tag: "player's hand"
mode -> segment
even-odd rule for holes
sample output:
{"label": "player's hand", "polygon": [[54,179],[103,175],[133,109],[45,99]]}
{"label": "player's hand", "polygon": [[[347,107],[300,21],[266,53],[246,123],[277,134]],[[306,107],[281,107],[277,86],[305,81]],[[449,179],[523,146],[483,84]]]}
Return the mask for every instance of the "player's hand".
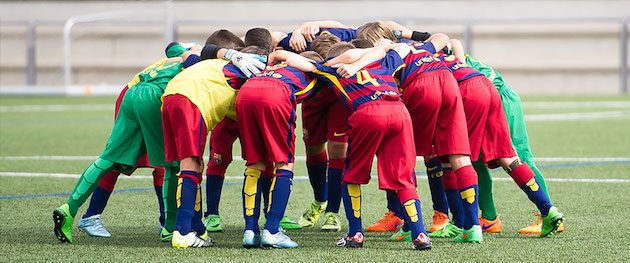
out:
{"label": "player's hand", "polygon": [[337,68],[337,74],[345,78],[349,78],[353,76],[360,70],[350,64],[336,64],[331,66],[333,68]]}
{"label": "player's hand", "polygon": [[311,42],[315,40],[316,36],[316,35],[320,30],[319,26],[315,23],[305,23],[301,28],[301,34],[305,37],[306,41]]}
{"label": "player's hand", "polygon": [[231,61],[234,65],[238,67],[241,71],[243,73],[249,78],[256,74],[259,74],[264,69],[266,65],[267,57],[255,54],[244,53],[231,49],[225,53],[224,58]]}
{"label": "player's hand", "polygon": [[307,44],[307,42],[304,36],[299,30],[297,30],[293,32],[291,37],[289,41],[289,45],[296,53],[300,53],[306,50]]}

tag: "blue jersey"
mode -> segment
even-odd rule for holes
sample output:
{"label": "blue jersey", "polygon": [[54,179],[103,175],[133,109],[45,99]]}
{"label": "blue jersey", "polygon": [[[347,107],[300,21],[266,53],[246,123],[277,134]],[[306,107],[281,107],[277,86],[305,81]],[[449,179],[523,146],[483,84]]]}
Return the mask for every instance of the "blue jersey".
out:
{"label": "blue jersey", "polygon": [[305,100],[310,98],[318,92],[319,86],[315,77],[307,74],[293,67],[289,66],[285,63],[281,63],[273,66],[269,66],[261,73],[256,76],[256,78],[269,78],[279,80],[285,83],[290,87],[292,94],[296,101],[296,103],[300,103]]}
{"label": "blue jersey", "polygon": [[401,87],[405,87],[408,85],[420,74],[442,69],[443,70],[449,70],[446,64],[439,58],[434,56],[436,52],[434,45],[431,43],[421,44],[423,43],[418,43],[410,45],[411,52],[405,57],[405,67],[400,72],[399,76]]}
{"label": "blue jersey", "polygon": [[[322,34],[327,33],[340,37],[341,41],[348,42],[356,38],[357,30],[350,28],[321,28],[319,32],[316,35],[316,37]],[[277,44],[285,50],[296,52],[289,46],[289,41],[293,33],[290,33]],[[311,42],[307,42],[306,51],[311,51]]]}

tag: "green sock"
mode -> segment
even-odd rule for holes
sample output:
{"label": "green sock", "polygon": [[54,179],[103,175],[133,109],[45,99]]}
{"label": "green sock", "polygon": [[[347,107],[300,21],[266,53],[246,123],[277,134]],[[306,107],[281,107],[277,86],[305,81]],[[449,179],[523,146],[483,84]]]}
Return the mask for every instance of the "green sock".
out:
{"label": "green sock", "polygon": [[179,167],[174,167],[164,166],[165,171],[164,180],[162,191],[163,189],[163,198],[165,213],[165,220],[164,227],[167,231],[171,232],[174,230],[176,218],[177,210],[177,202],[176,195],[178,183],[178,179],[177,174],[179,171]]}
{"label": "green sock", "polygon": [[533,160],[529,158],[523,161],[528,164],[528,166],[532,169],[535,174],[536,180],[539,185],[539,187],[543,190],[550,202],[551,202],[551,200],[546,184],[544,177],[542,173],[536,166]]}
{"label": "green sock", "polygon": [[492,220],[496,219],[496,212],[493,195],[493,183],[492,179],[491,172],[485,165],[482,161],[473,162],[473,166],[478,176],[479,198],[479,207],[482,212],[482,217],[488,220]]}
{"label": "green sock", "polygon": [[98,183],[103,176],[114,169],[115,163],[110,161],[99,158],[88,167],[82,174],[74,188],[72,193],[67,202],[72,217],[75,217],[79,208],[87,199],[92,193],[98,184]]}

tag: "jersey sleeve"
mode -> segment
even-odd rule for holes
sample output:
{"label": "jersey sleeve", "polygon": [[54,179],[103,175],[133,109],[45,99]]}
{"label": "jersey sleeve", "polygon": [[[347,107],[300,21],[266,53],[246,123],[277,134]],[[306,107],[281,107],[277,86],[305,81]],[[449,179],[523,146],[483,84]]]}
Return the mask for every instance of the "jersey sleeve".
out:
{"label": "jersey sleeve", "polygon": [[395,74],[404,64],[403,58],[401,58],[399,54],[395,50],[391,50],[386,53],[386,54],[384,58],[380,61],[380,65],[391,73],[391,75]]}
{"label": "jersey sleeve", "polygon": [[436,49],[434,44],[430,42],[426,42],[428,43],[424,43],[421,47],[421,48],[426,50],[430,52],[435,54],[436,53]]}
{"label": "jersey sleeve", "polygon": [[183,68],[187,68],[195,64],[200,61],[201,61],[201,59],[198,55],[194,54],[189,55],[191,56],[186,57],[188,58],[182,63],[182,65]]}
{"label": "jersey sleeve", "polygon": [[348,42],[356,38],[357,31],[356,29],[348,28],[322,28],[319,33],[318,35],[325,34],[323,33],[327,32],[340,38],[342,40],[340,41]]}
{"label": "jersey sleeve", "polygon": [[294,52],[294,50],[290,47],[289,42],[290,39],[293,33],[288,33],[278,44],[278,46],[282,47],[285,50]]}

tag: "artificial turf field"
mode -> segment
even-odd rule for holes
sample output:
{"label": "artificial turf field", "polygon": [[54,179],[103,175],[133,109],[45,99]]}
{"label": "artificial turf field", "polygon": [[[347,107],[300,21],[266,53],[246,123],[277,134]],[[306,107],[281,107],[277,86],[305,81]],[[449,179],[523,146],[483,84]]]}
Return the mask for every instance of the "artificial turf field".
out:
{"label": "artificial turf field", "polygon": [[[102,149],[112,126],[114,97],[0,97],[0,261],[129,262],[143,261],[172,262],[204,261],[209,262],[339,262],[384,261],[391,262],[439,260],[480,262],[485,261],[515,262],[626,261],[630,258],[630,204],[630,97],[592,97],[525,96],[523,100],[533,149],[539,165],[546,177],[553,201],[565,215],[566,231],[550,238],[518,235],[518,229],[532,222],[535,208],[503,171],[495,170],[495,198],[497,210],[503,221],[503,234],[484,234],[484,244],[454,244],[450,239],[433,239],[433,250],[424,252],[412,251],[410,243],[388,242],[388,234],[368,233],[364,249],[344,249],[335,247],[335,241],[342,233],[323,233],[316,228],[288,231],[289,235],[301,245],[293,250],[243,249],[240,244],[243,224],[240,195],[243,161],[235,161],[228,171],[220,206],[225,232],[210,235],[217,241],[213,248],[177,250],[159,241],[157,204],[150,177],[138,177],[134,180],[122,176],[103,216],[113,238],[92,238],[81,232],[74,228],[75,244],[61,244],[53,236],[51,214],[53,209],[64,203],[76,180],[72,175],[78,175]],[[296,176],[287,214],[295,220],[312,200],[312,191],[307,180],[303,160],[296,162]],[[363,189],[363,221],[364,227],[380,218],[385,210],[385,196],[374,181]],[[424,166],[418,161],[419,191],[423,204],[423,217],[428,228],[432,212]],[[296,155],[304,155],[300,124],[298,124]],[[141,168],[136,174],[149,175],[151,170]],[[79,211],[77,218],[85,212],[86,204]],[[551,159],[545,157],[572,157],[565,159]],[[240,155],[240,147],[236,146],[235,155]]]}

